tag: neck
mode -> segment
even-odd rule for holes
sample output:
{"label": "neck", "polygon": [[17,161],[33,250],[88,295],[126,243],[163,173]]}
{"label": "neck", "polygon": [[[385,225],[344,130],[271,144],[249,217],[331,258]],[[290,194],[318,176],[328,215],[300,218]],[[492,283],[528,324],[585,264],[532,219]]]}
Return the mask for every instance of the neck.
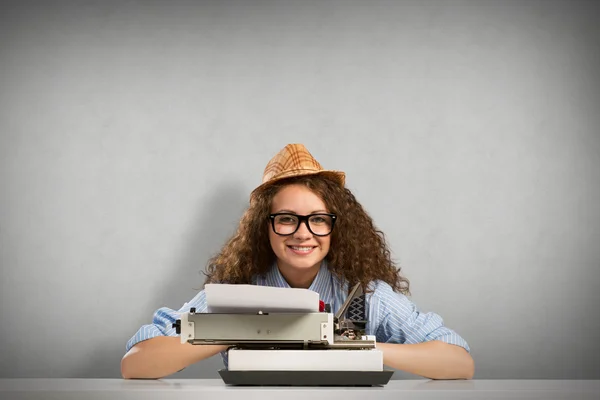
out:
{"label": "neck", "polygon": [[284,263],[277,262],[277,266],[281,274],[289,285],[290,287],[295,288],[309,288],[312,283],[316,277],[318,273],[320,268],[320,264],[317,264],[309,269],[304,270],[300,271],[295,270],[283,264]]}

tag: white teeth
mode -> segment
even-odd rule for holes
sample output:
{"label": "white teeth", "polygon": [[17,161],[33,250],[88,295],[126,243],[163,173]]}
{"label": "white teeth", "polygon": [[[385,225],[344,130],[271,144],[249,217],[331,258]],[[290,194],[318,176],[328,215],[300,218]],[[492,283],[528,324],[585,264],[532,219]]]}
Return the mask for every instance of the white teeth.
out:
{"label": "white teeth", "polygon": [[303,251],[307,252],[311,250],[312,250],[313,247],[303,247],[293,246],[289,246],[293,249],[297,251]]}

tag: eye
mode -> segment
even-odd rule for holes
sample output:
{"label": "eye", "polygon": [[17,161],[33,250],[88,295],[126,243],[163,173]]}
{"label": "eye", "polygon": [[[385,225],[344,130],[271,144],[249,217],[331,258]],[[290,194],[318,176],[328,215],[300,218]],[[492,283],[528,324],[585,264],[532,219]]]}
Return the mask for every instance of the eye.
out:
{"label": "eye", "polygon": [[294,216],[288,215],[282,215],[277,217],[276,222],[282,224],[296,224],[297,220]]}
{"label": "eye", "polygon": [[316,224],[326,224],[328,221],[328,219],[327,219],[322,216],[315,216],[310,218],[310,222]]}

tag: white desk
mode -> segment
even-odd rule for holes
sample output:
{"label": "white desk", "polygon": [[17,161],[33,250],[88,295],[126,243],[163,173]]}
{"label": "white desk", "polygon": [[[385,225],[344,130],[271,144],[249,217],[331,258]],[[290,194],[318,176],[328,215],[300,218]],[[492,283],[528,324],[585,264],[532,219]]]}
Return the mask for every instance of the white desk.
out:
{"label": "white desk", "polygon": [[578,381],[566,380],[483,380],[461,381],[393,380],[383,387],[233,387],[224,385],[221,380],[193,380],[189,379],[141,380],[97,379],[0,379],[0,399],[5,400],[61,399],[68,400],[73,399],[148,400],[183,399],[204,400],[208,399],[229,400],[282,400],[286,399],[303,400],[330,400],[334,399],[353,400],[366,400],[382,399],[397,400],[420,399],[541,399],[596,400],[600,399],[600,380],[582,380]]}

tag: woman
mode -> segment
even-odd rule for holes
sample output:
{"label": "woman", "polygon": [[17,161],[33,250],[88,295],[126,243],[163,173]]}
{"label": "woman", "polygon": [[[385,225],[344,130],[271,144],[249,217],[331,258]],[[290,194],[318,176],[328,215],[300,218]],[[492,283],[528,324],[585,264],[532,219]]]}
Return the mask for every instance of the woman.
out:
{"label": "woman", "polygon": [[[286,145],[267,165],[261,185],[252,192],[249,208],[242,217],[237,231],[217,256],[209,261],[206,283],[250,284],[281,287],[306,288],[318,292],[322,301],[330,304],[334,313],[341,307],[353,285],[360,284],[365,292],[366,334],[376,336],[377,346],[383,353],[384,365],[432,379],[471,379],[474,372],[474,363],[467,343],[454,331],[444,326],[441,317],[434,313],[420,313],[408,298],[409,284],[392,261],[383,234],[376,230],[371,219],[345,185],[344,172],[324,170],[303,145]],[[174,373],[192,364],[221,352],[227,365],[226,346],[181,344],[172,325],[178,317],[178,312],[187,312],[193,306],[197,312],[207,312],[205,291],[201,291],[177,312],[165,307],[156,311],[152,324],[142,326],[128,342],[121,366],[123,378],[160,378]]]}

